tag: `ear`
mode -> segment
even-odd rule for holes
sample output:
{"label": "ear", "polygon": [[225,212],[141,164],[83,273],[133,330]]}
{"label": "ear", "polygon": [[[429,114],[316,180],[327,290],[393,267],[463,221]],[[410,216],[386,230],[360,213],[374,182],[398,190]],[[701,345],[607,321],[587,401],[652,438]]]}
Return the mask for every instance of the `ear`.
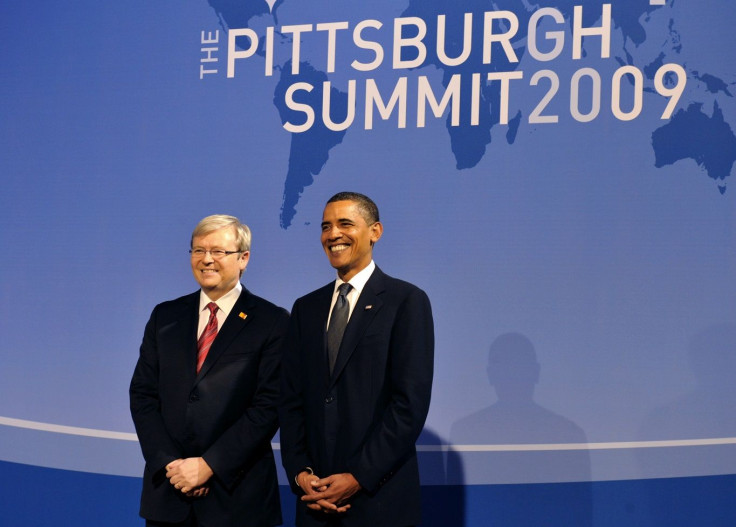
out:
{"label": "ear", "polygon": [[242,273],[246,270],[247,264],[249,260],[250,255],[249,251],[245,251],[247,252],[242,253],[238,260],[238,262],[240,269],[240,274],[242,277]]}
{"label": "ear", "polygon": [[369,227],[370,231],[370,238],[371,244],[375,243],[381,238],[383,231],[383,225],[379,222],[375,222]]}
{"label": "ear", "polygon": [[496,382],[496,378],[495,371],[493,366],[489,364],[486,368],[486,373],[488,381],[491,386],[495,386]]}

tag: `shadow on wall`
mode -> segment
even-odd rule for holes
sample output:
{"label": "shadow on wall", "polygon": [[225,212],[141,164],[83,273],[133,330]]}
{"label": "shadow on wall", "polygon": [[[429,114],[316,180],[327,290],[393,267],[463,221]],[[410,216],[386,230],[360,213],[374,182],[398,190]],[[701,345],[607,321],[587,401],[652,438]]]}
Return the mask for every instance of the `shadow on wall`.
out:
{"label": "shadow on wall", "polygon": [[[694,387],[680,397],[652,411],[641,426],[640,439],[649,441],[736,438],[736,323],[723,323],[705,328],[691,337],[688,344],[688,362],[695,381]],[[639,449],[637,455],[642,474],[648,477],[705,476],[736,473],[736,445],[726,445]],[[692,497],[670,493],[650,492],[647,496],[647,508],[651,521],[671,518],[673,526],[683,514],[683,507],[691,506]],[[712,510],[730,510],[733,515],[733,506],[718,502],[718,498],[710,497]]]}
{"label": "shadow on wall", "polygon": [[[542,487],[534,485],[517,486],[514,492],[493,494],[500,497],[483,505],[488,509],[483,513],[488,525],[564,525],[582,527],[592,525],[592,504],[590,455],[587,449],[569,450],[547,450],[538,447],[530,450],[514,450],[514,445],[531,445],[584,444],[588,441],[583,430],[572,421],[538,404],[534,397],[535,387],[540,378],[541,369],[534,346],[526,336],[518,333],[505,333],[496,338],[490,346],[486,371],[488,380],[497,395],[497,401],[481,410],[456,421],[451,428],[450,443],[452,450],[447,457],[447,482],[451,485],[475,485],[533,483],[579,483],[565,488],[565,503],[559,503],[557,492],[538,492]],[[487,450],[494,445],[497,449]]]}
{"label": "shadow on wall", "polygon": [[736,407],[733,403],[736,399],[736,324],[721,324],[706,328],[691,337],[688,347],[688,362],[695,379],[695,387],[679,398],[655,410],[648,415],[641,429],[641,439],[646,440],[695,439],[736,437]]}

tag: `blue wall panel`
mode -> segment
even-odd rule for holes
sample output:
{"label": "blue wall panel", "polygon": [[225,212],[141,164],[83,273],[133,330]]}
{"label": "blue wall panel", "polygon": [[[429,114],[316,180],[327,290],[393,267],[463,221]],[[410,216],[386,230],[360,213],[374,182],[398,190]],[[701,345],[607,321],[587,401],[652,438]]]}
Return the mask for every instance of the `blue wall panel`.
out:
{"label": "blue wall panel", "polygon": [[[249,289],[287,308],[300,296],[334,278],[317,241],[323,203],[335,192],[348,189],[367,193],[379,204],[385,232],[375,250],[376,263],[388,273],[420,285],[431,297],[436,329],[436,372],[431,408],[420,446],[428,521],[444,525],[519,524],[536,515],[561,524],[628,525],[736,525],[726,498],[736,472],[736,203],[732,181],[736,156],[736,10],[731,3],[669,0],[494,1],[175,0],[112,2],[0,2],[0,246],[6,252],[0,277],[0,456],[4,521],[52,526],[58,518],[134,522],[142,460],[128,411],[127,391],[145,323],[154,304],[194,291],[187,252],[191,228],[203,215],[231,212],[254,230],[252,255],[244,281]],[[343,21],[349,28],[336,32],[334,51],[318,24]],[[381,48],[382,60],[358,36]],[[293,26],[313,25],[297,38]]]}
{"label": "blue wall panel", "polygon": [[[732,490],[736,482],[736,476],[701,477],[583,483],[513,485],[423,486],[424,527],[464,527],[477,526],[508,527],[530,526],[561,527],[582,526],[609,527],[690,527],[696,525],[707,525],[711,527],[729,527],[736,524],[736,510]],[[43,527],[55,525],[130,527],[143,524],[131,505],[137,503],[141,486],[140,479],[60,470],[4,462],[0,462],[1,484],[0,514],[6,527]],[[281,486],[281,493],[285,527],[293,527],[293,496],[287,486]]]}

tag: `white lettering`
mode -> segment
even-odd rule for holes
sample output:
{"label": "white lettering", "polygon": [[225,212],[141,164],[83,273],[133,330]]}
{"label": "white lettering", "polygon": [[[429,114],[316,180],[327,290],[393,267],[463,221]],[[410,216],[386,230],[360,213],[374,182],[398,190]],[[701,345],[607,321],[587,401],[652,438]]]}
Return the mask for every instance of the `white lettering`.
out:
{"label": "white lettering", "polygon": [[366,83],[365,106],[365,129],[370,130],[373,126],[373,110],[374,104],[378,109],[383,120],[387,120],[393,111],[394,107],[398,106],[398,113],[397,120],[398,128],[402,129],[406,127],[406,117],[407,77],[400,77],[397,82],[388,104],[384,104],[374,79],[367,79]]}
{"label": "white lettering", "polygon": [[349,25],[348,22],[336,22],[332,23],[321,23],[316,26],[317,31],[328,31],[327,64],[327,73],[332,73],[335,71],[336,51],[336,34],[338,30],[343,30],[348,29]]}
{"label": "white lettering", "polygon": [[508,114],[509,92],[509,88],[510,80],[523,78],[523,71],[512,71],[510,72],[494,72],[488,73],[487,77],[489,81],[499,80],[501,83],[501,88],[499,100],[499,125],[508,125]]}
{"label": "white lettering", "polygon": [[[233,29],[228,31],[228,52],[227,75],[228,78],[233,78],[235,75],[235,60],[249,58],[255,53],[258,43],[258,36],[254,31],[248,28],[242,28],[240,29]],[[248,37],[250,42],[250,46],[242,51],[236,51],[236,39],[243,36]]]}
{"label": "white lettering", "polygon": [[[519,60],[510,42],[518,31],[519,25],[518,19],[514,13],[510,11],[490,11],[485,13],[484,22],[483,45],[483,64],[491,64],[491,48],[493,42],[500,42],[505,53],[508,61],[516,64]],[[507,21],[509,29],[505,32],[501,34],[493,34],[493,21],[503,19]]]}
{"label": "white lettering", "polygon": [[352,125],[355,116],[356,84],[355,80],[348,81],[348,92],[347,111],[346,118],[340,123],[333,122],[331,118],[331,84],[328,80],[323,83],[323,94],[322,117],[324,123],[327,128],[332,131],[343,131]]}
{"label": "white lettering", "polygon": [[375,29],[381,29],[382,23],[376,20],[364,20],[357,25],[353,32],[353,40],[356,46],[362,49],[370,50],[374,52],[375,56],[374,60],[369,63],[364,63],[354,60],[351,64],[354,70],[363,71],[370,71],[380,67],[384,57],[384,52],[382,47],[379,43],[365,40],[362,36],[362,32],[364,28],[369,27]]}
{"label": "white lettering", "polygon": [[314,88],[311,84],[303,82],[296,82],[287,89],[285,96],[285,102],[287,107],[295,111],[300,111],[306,115],[305,122],[300,125],[296,125],[288,121],[284,123],[283,128],[292,133],[299,133],[304,132],[310,129],[314,123],[315,119],[315,114],[313,108],[307,104],[299,103],[294,100],[294,93],[298,90],[302,90],[310,93]]}
{"label": "white lettering", "polygon": [[610,54],[611,34],[611,4],[603,4],[602,7],[601,27],[582,28],[583,7],[579,5],[574,6],[573,29],[573,59],[580,59],[582,55],[582,40],[583,36],[594,36],[599,35],[601,38],[601,58],[609,58]]}
{"label": "white lettering", "polygon": [[293,34],[292,41],[292,66],[291,71],[292,75],[299,75],[301,42],[301,33],[306,32],[312,32],[312,24],[303,24],[301,25],[294,25],[282,26],[281,32],[286,34],[290,33]]}
{"label": "white lettering", "polygon": [[551,8],[543,8],[534,12],[531,16],[529,22],[527,47],[530,54],[535,60],[542,61],[549,61],[554,59],[559,56],[563,48],[564,42],[564,30],[552,31],[546,31],[545,36],[546,40],[550,40],[554,42],[553,49],[546,53],[539,51],[537,44],[537,33],[540,19],[544,16],[549,16],[558,24],[564,24],[564,17],[557,9]]}
{"label": "white lettering", "polygon": [[463,40],[462,51],[459,56],[453,59],[446,54],[446,24],[445,15],[439,15],[437,22],[437,38],[436,51],[440,62],[448,66],[457,66],[462,64],[466,61],[470,54],[472,49],[472,13],[465,13],[464,17],[463,34]]}
{"label": "white lettering", "polygon": [[[426,47],[422,41],[426,35],[427,29],[425,22],[421,18],[415,17],[395,18],[394,31],[393,56],[393,69],[414,68],[421,66],[426,58]],[[402,48],[411,47],[417,49],[417,58],[406,60],[401,59]],[[417,35],[413,37],[403,38],[403,26],[414,25],[417,29]]]}
{"label": "white lettering", "polygon": [[425,125],[426,104],[428,101],[433,112],[434,116],[438,118],[442,116],[448,105],[452,100],[451,121],[451,126],[459,126],[460,114],[460,96],[461,78],[460,74],[456,74],[451,77],[440,103],[438,103],[426,76],[419,76],[418,81],[417,114],[417,127],[422,129]]}
{"label": "white lettering", "polygon": [[[574,119],[580,122],[589,122],[596,118],[600,111],[601,89],[601,79],[599,74],[594,68],[582,68],[575,72],[571,79],[570,112]],[[591,98],[591,110],[587,113],[581,113],[579,106],[579,89],[580,81],[583,77],[587,77],[591,79],[592,83]]]}

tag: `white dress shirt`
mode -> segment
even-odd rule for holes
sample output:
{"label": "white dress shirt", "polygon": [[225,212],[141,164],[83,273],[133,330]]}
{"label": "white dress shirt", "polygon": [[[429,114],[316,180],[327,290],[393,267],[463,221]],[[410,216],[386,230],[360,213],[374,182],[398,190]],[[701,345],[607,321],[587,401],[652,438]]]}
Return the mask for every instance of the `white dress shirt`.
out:
{"label": "white dress shirt", "polygon": [[[218,308],[216,315],[219,330],[235,304],[241,293],[242,289],[242,285],[238,282],[235,287],[216,301]],[[202,334],[209,320],[210,312],[207,306],[212,300],[208,297],[204,291],[200,290],[199,320],[198,324],[197,339]]]}
{"label": "white dress shirt", "polygon": [[[348,322],[359,297],[365,285],[372,274],[376,267],[375,263],[372,259],[369,264],[348,281],[352,288],[346,296],[349,305]],[[339,296],[338,289],[345,282],[338,277],[335,283],[328,319],[327,327],[329,327],[329,323],[331,316],[332,310]]]}

